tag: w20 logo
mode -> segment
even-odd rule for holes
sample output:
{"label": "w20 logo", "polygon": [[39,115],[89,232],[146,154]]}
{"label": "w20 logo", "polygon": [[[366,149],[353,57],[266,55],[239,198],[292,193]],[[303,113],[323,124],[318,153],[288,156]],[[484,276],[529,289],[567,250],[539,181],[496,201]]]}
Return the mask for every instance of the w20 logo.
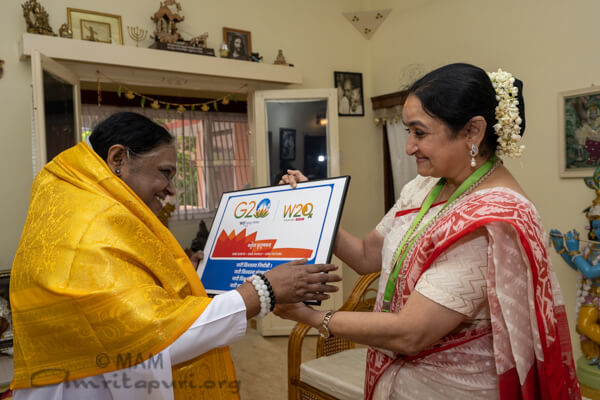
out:
{"label": "w20 logo", "polygon": [[313,214],[314,206],[312,202],[306,203],[283,205],[283,214],[284,218],[300,218],[304,217],[308,218],[312,218]]}

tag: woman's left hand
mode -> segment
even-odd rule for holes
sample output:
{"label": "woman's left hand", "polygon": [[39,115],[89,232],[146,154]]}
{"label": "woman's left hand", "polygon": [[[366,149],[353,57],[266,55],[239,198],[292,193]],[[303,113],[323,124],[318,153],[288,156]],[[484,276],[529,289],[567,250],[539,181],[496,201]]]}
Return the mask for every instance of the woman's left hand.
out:
{"label": "woman's left hand", "polygon": [[277,304],[274,309],[273,313],[281,318],[301,322],[313,326],[317,326],[322,319],[322,316],[319,320],[319,315],[321,312],[315,310],[308,306],[303,303],[294,303],[290,304]]}

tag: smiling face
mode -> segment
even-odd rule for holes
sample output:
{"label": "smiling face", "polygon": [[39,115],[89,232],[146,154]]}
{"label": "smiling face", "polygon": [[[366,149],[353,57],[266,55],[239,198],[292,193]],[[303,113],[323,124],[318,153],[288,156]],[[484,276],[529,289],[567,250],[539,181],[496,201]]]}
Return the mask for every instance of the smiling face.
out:
{"label": "smiling face", "polygon": [[423,176],[442,177],[452,180],[461,181],[471,174],[470,166],[469,145],[467,141],[467,135],[461,131],[454,138],[448,125],[441,120],[433,117],[426,113],[422,106],[421,101],[412,93],[407,99],[402,112],[402,119],[409,132],[406,148],[406,153],[416,158],[418,173]]}
{"label": "smiling face", "polygon": [[176,152],[175,147],[171,144],[163,144],[147,153],[129,158],[125,157],[121,171],[121,178],[140,198],[156,215],[162,209],[166,196],[175,195],[175,188],[172,180],[176,172]]}

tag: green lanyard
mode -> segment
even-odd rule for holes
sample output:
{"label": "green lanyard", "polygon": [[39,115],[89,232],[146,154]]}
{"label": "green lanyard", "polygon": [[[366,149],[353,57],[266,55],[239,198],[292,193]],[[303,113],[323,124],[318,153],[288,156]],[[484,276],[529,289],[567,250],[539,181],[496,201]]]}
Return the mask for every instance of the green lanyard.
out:
{"label": "green lanyard", "polygon": [[[388,279],[385,290],[384,295],[382,311],[386,312],[390,312],[391,303],[395,291],[396,283],[406,256],[415,243],[416,240],[434,218],[431,218],[428,223],[421,227],[416,235],[413,234],[441,191],[446,182],[445,178],[441,178],[437,183],[422,205],[420,210],[404,237],[394,257],[393,269]],[[496,155],[492,157],[473,173],[458,187],[438,213],[439,214],[449,205],[466,191],[487,173],[491,170],[497,159]]]}

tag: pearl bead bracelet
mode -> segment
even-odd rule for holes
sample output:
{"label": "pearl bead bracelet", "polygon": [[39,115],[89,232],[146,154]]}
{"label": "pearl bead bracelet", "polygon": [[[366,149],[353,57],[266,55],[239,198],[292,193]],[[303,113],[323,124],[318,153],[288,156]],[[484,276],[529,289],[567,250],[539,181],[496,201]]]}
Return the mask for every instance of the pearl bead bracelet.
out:
{"label": "pearl bead bracelet", "polygon": [[275,303],[275,297],[274,292],[269,281],[264,274],[260,273],[251,276],[251,282],[258,294],[260,302],[260,307],[261,309],[258,315],[259,319],[265,316],[274,309]]}

